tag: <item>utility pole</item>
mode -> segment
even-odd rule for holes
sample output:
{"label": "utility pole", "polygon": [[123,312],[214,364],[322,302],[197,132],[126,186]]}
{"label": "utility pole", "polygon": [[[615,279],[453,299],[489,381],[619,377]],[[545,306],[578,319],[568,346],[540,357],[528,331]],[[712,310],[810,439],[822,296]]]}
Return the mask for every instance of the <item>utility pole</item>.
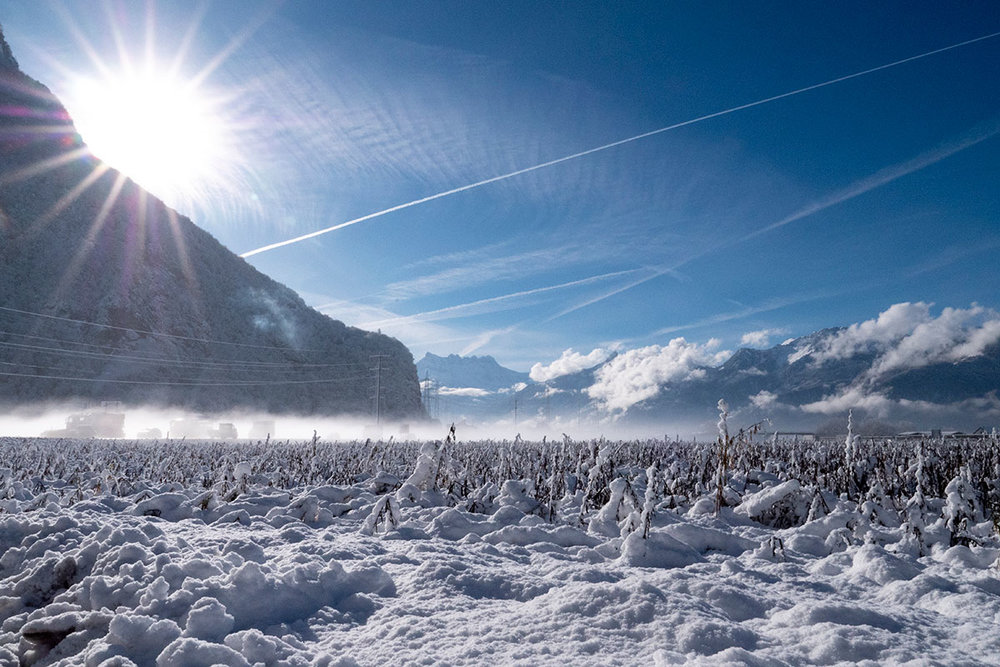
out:
{"label": "utility pole", "polygon": [[376,419],[376,426],[380,426],[381,398],[381,382],[382,360],[390,355],[378,354],[374,355],[370,355],[370,360],[375,360],[375,367],[371,369],[375,374],[374,408]]}
{"label": "utility pole", "polygon": [[514,398],[514,425],[516,428],[518,421],[517,413],[518,411],[518,400],[516,396]]}

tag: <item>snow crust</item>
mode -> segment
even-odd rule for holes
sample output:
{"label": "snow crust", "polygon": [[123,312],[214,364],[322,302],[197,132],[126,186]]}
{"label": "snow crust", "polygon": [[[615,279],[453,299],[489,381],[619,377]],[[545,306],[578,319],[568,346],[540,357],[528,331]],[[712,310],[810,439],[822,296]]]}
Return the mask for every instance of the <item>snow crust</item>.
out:
{"label": "snow crust", "polygon": [[[483,486],[460,501],[436,484],[435,468],[446,464],[439,445],[414,446],[410,475],[380,472],[348,484],[306,484],[280,489],[255,461],[230,465],[226,487],[134,480],[114,492],[97,471],[82,471],[72,480],[0,470],[0,665],[233,665],[544,664],[611,665],[992,664],[1000,653],[1000,586],[995,539],[952,545],[946,540],[944,498],[937,530],[928,516],[923,553],[908,540],[905,528],[884,526],[857,504],[760,470],[731,480],[721,514],[696,509],[715,496],[658,499],[647,535],[634,522],[626,471],[616,470],[603,505],[587,510],[582,490],[565,489],[554,521],[528,479]],[[639,493],[657,474],[639,469],[630,479]],[[593,480],[610,459],[604,455],[588,472]],[[968,530],[989,535],[986,524]]]}

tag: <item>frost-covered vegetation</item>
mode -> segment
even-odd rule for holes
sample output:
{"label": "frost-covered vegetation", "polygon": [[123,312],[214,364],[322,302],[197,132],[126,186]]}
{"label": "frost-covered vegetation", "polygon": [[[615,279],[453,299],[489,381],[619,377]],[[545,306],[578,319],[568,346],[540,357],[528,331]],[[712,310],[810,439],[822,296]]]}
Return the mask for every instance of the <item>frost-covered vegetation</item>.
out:
{"label": "frost-covered vegetation", "polygon": [[185,442],[0,439],[0,617],[0,660],[33,664],[355,664],[407,661],[475,663],[485,660],[548,662],[567,654],[577,662],[755,662],[917,661],[927,655],[946,661],[987,661],[1000,647],[986,625],[1000,610],[997,558],[1000,553],[1000,444],[996,436],[983,439],[873,439],[854,436],[807,443],[752,435],[753,429],[731,434],[722,416],[718,441],[483,441],[381,442]]}
{"label": "frost-covered vegetation", "polygon": [[862,540],[866,524],[895,528],[905,525],[917,543],[993,543],[1000,520],[1000,441],[996,438],[914,439],[846,438],[806,442],[763,437],[696,442],[657,440],[522,441],[430,442],[361,441],[332,443],[309,441],[244,442],[0,439],[0,511],[11,513],[51,503],[63,507],[115,498],[135,500],[169,492],[196,495],[202,509],[220,509],[253,493],[301,492],[323,485],[370,487],[377,496],[392,492],[411,501],[491,513],[503,493],[523,495],[522,507],[548,520],[586,527],[619,486],[626,490],[628,506],[641,511],[637,498],[642,495],[660,511],[685,512],[711,495],[717,506],[753,508],[752,516],[768,526],[785,529],[840,509],[858,513],[852,526]]}

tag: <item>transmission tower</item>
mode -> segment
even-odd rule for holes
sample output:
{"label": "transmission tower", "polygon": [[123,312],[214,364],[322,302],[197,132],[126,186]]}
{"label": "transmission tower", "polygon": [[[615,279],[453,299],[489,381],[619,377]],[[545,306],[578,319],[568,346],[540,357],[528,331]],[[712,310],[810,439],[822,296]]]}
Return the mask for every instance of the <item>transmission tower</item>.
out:
{"label": "transmission tower", "polygon": [[427,371],[422,385],[423,393],[423,404],[427,412],[428,418],[434,418],[436,412],[439,412],[439,404],[438,389],[436,381],[429,377],[429,371]]}

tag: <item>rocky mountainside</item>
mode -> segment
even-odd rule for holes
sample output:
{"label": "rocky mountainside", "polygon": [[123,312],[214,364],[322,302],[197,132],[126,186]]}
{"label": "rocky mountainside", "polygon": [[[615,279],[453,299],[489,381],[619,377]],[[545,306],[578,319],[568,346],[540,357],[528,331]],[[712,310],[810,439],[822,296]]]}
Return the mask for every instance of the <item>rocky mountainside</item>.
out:
{"label": "rocky mountainside", "polygon": [[187,219],[88,153],[63,106],[45,87],[22,73],[0,34],[0,403],[21,404],[57,399],[118,400],[131,404],[155,403],[208,411],[237,408],[287,413],[368,415],[373,411],[376,378],[380,386],[380,409],[382,416],[409,417],[423,415],[415,365],[408,349],[394,338],[349,327],[308,307],[294,292],[257,271]]}

